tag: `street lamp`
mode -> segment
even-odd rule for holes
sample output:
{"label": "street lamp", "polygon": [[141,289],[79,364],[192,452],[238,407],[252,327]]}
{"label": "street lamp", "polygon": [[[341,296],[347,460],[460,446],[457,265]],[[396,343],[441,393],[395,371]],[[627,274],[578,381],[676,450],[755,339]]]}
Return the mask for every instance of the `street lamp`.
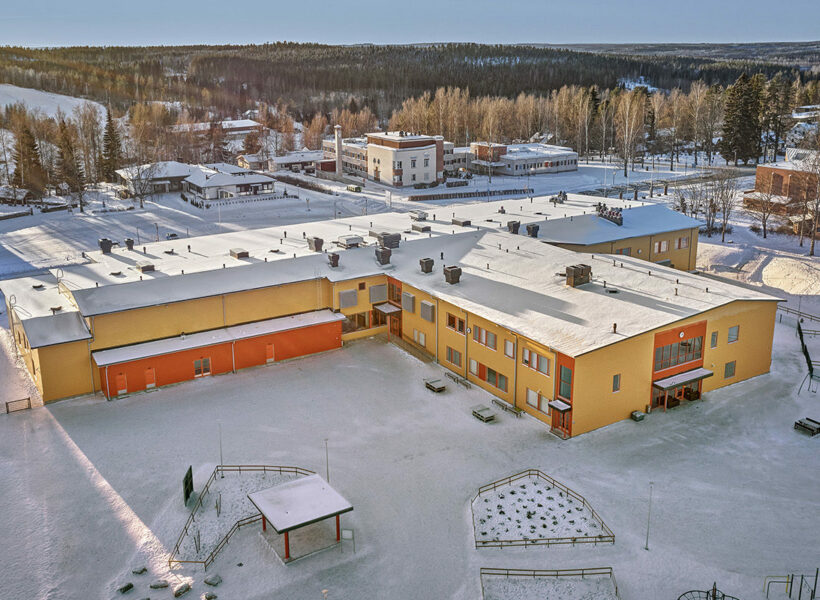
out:
{"label": "street lamp", "polygon": [[647,520],[646,540],[645,545],[645,550],[649,551],[649,545],[648,547],[649,539],[650,523],[652,498],[653,486],[654,482],[650,481],[650,485],[649,504]]}

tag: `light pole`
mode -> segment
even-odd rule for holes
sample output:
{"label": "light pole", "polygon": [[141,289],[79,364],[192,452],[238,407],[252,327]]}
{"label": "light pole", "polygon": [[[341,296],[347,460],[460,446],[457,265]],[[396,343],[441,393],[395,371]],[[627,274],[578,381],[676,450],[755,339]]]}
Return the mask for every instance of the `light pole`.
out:
{"label": "light pole", "polygon": [[326,457],[326,480],[329,484],[329,464],[328,443],[328,438],[323,439],[325,443]]}
{"label": "light pole", "polygon": [[650,523],[651,513],[651,509],[653,486],[654,482],[650,481],[650,485],[649,504],[647,520],[646,540],[645,545],[645,550],[649,550],[648,544],[649,540]]}

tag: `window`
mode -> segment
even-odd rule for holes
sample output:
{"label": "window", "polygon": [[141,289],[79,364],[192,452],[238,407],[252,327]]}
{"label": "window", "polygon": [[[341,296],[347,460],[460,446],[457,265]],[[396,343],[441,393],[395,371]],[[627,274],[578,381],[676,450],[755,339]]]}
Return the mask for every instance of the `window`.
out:
{"label": "window", "polygon": [[453,329],[459,333],[464,334],[465,328],[465,324],[464,320],[453,315],[448,313],[447,318],[447,327]]}
{"label": "window", "polygon": [[560,367],[559,396],[570,401],[571,398],[572,386],[572,370],[562,364]]}
{"label": "window", "polygon": [[506,376],[472,359],[470,361],[470,373],[491,385],[501,390],[506,392],[508,388],[508,380]]}
{"label": "window", "polygon": [[550,414],[550,409],[548,403],[549,400],[536,391],[527,388],[526,393],[526,401],[528,405],[548,415]]}
{"label": "window", "polygon": [[550,360],[546,357],[528,349],[524,349],[522,352],[522,363],[532,369],[536,370],[545,375],[550,376]]}
{"label": "window", "polygon": [[734,377],[736,368],[736,361],[732,361],[725,364],[724,373],[724,378],[726,379]]}
{"label": "window", "polygon": [[363,291],[364,291],[366,287],[366,283],[364,282],[359,282],[358,286],[358,290]]}
{"label": "window", "polygon": [[548,376],[550,373],[550,363],[549,359],[541,355],[537,355],[537,359],[536,370],[543,374]]}
{"label": "window", "polygon": [[631,247],[625,247],[627,248],[616,249],[616,250],[615,254],[620,255],[631,256]]}
{"label": "window", "polygon": [[475,325],[473,329],[473,340],[494,350],[496,349],[497,340],[495,334]]}
{"label": "window", "polygon": [[370,312],[362,312],[349,315],[346,316],[346,318],[342,323],[342,333],[348,333],[369,328],[370,324]]}
{"label": "window", "polygon": [[209,375],[211,371],[210,366],[210,358],[203,358],[194,361],[194,377],[200,377]]}
{"label": "window", "polygon": [[414,329],[414,340],[418,345],[422,346],[426,346],[426,337],[425,333],[418,330]]}
{"label": "window", "polygon": [[424,158],[424,167],[429,167],[429,158]]}
{"label": "window", "polygon": [[416,181],[416,174],[412,174],[411,177],[411,181]]}
{"label": "window", "polygon": [[479,367],[477,361],[473,359],[470,359],[469,368],[470,373],[474,375],[478,376],[479,372]]}
{"label": "window", "polygon": [[680,249],[685,249],[689,247],[689,238],[687,237],[682,237],[677,239],[677,248]]}
{"label": "window", "polygon": [[733,343],[739,340],[739,327],[737,324],[736,326],[730,327],[728,331],[728,343]]}
{"label": "window", "polygon": [[456,366],[461,367],[462,363],[462,358],[460,352],[450,347],[446,347],[446,361]]}
{"label": "window", "polygon": [[716,348],[718,344],[718,333],[719,332],[715,331],[711,333],[711,340],[710,347],[712,348]]}
{"label": "window", "polygon": [[510,340],[505,340],[504,345],[504,350],[505,356],[510,358],[514,358],[515,350],[515,344]]}
{"label": "window", "polygon": [[654,370],[658,371],[696,360],[702,358],[702,337],[695,337],[661,347],[655,348],[654,366]]}
{"label": "window", "polygon": [[400,304],[402,295],[402,289],[401,284],[391,281],[388,284],[388,300],[395,303]]}
{"label": "window", "polygon": [[411,168],[416,168],[416,160],[415,158],[411,158]]}
{"label": "window", "polygon": [[613,392],[617,392],[620,390],[621,376],[620,374],[615,374],[614,376],[613,374],[612,390]]}
{"label": "window", "polygon": [[668,252],[668,240],[661,241],[656,241],[654,244],[654,251],[656,254]]}

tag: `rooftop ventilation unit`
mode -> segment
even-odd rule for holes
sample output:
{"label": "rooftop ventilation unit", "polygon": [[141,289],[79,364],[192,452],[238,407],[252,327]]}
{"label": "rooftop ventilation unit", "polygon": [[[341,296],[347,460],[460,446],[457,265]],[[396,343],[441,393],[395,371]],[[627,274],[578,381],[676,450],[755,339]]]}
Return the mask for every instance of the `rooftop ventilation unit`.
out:
{"label": "rooftop ventilation unit", "polygon": [[604,203],[598,202],[595,206],[597,212],[597,216],[603,218],[612,222],[619,226],[623,226],[623,219],[622,208],[610,208]]}
{"label": "rooftop ventilation unit", "polygon": [[135,242],[132,238],[125,238],[124,242],[125,242],[128,251],[133,251]]}
{"label": "rooftop ventilation unit", "polygon": [[590,282],[591,272],[591,265],[579,264],[566,267],[566,284],[571,287],[576,287]]}
{"label": "rooftop ventilation unit", "polygon": [[153,272],[155,269],[152,263],[145,261],[140,261],[135,264],[137,269],[140,273]]}
{"label": "rooftop ventilation unit", "polygon": [[453,218],[452,220],[452,224],[458,226],[467,227],[471,226],[471,220],[469,219]]}
{"label": "rooftop ventilation unit", "polygon": [[246,250],[241,248],[232,248],[229,252],[231,257],[238,259],[248,258],[250,253]]}
{"label": "rooftop ventilation unit", "polygon": [[385,265],[390,264],[390,258],[392,254],[392,250],[390,248],[379,246],[375,248],[375,255],[377,262],[381,265]]}
{"label": "rooftop ventilation unit", "polygon": [[540,227],[538,224],[532,223],[527,223],[526,226],[527,235],[530,237],[537,238]]}
{"label": "rooftop ventilation unit", "polygon": [[345,249],[356,248],[363,244],[364,241],[362,237],[357,235],[348,235],[344,236],[340,236],[337,241],[337,245]]}
{"label": "rooftop ventilation unit", "polygon": [[98,241],[101,250],[103,254],[107,254],[111,253],[111,250],[113,245],[113,241],[108,238],[100,238]]}
{"label": "rooftop ventilation unit", "polygon": [[37,290],[41,290],[45,288],[45,285],[42,283],[37,283],[32,285],[32,288]]}
{"label": "rooftop ventilation unit", "polygon": [[420,210],[411,210],[410,215],[411,219],[415,221],[426,221],[428,217],[428,213],[424,211]]}
{"label": "rooftop ventilation unit", "polygon": [[54,306],[50,308],[52,314],[56,314],[62,310],[62,306]]}
{"label": "rooftop ventilation unit", "polygon": [[329,262],[330,267],[334,268],[339,266],[339,254],[337,253],[332,252],[327,254]]}
{"label": "rooftop ventilation unit", "polygon": [[394,249],[399,247],[401,239],[401,233],[392,233],[383,232],[376,234],[376,238],[379,243],[379,245],[384,247]]}
{"label": "rooftop ventilation unit", "polygon": [[423,258],[419,260],[421,271],[424,273],[430,273],[433,271],[434,261],[432,258]]}
{"label": "rooftop ventilation unit", "polygon": [[413,231],[422,232],[430,232],[432,228],[428,225],[423,224],[419,223],[413,223],[412,225],[412,229]]}
{"label": "rooftop ventilation unit", "polygon": [[314,252],[321,252],[323,247],[324,242],[322,238],[316,237],[308,237],[307,242],[309,249]]}
{"label": "rooftop ventilation unit", "polygon": [[444,273],[445,279],[448,284],[455,284],[459,283],[462,272],[461,268],[457,266],[444,266]]}
{"label": "rooftop ventilation unit", "polygon": [[508,221],[507,226],[507,231],[513,234],[518,234],[520,226],[520,221]]}

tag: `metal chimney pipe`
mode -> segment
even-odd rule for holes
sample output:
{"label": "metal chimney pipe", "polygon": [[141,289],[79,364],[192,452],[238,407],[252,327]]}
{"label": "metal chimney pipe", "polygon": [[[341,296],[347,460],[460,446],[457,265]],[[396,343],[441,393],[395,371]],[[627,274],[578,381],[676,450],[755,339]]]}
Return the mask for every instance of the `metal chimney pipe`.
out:
{"label": "metal chimney pipe", "polygon": [[341,125],[336,124],[334,127],[335,151],[336,155],[336,174],[340,176],[342,175],[342,130]]}

